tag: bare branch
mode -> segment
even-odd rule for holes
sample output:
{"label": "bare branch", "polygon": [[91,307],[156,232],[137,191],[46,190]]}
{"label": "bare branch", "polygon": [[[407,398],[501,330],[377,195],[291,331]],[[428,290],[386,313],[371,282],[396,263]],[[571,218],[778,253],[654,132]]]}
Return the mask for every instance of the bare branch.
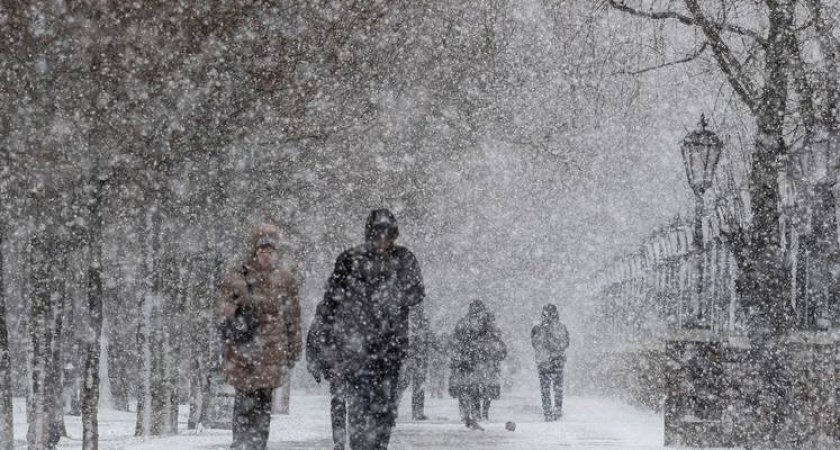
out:
{"label": "bare branch", "polygon": [[758,91],[750,78],[746,75],[741,62],[739,62],[721,36],[722,31],[731,32],[754,39],[762,48],[767,46],[768,41],[754,32],[735,25],[718,23],[708,20],[696,0],[684,0],[691,16],[687,16],[673,11],[647,12],[629,7],[619,0],[607,0],[607,4],[613,8],[631,15],[657,20],[672,19],[687,25],[699,27],[705,34],[720,68],[724,73],[733,89],[739,97],[754,114],[758,107]]}
{"label": "bare branch", "polygon": [[828,26],[823,15],[822,6],[818,0],[806,0],[806,4],[810,12],[817,33],[819,45],[827,73],[832,75],[826,78],[829,87],[828,92],[829,97],[825,108],[820,115],[822,120],[833,121],[836,108],[840,100],[840,87],[834,75],[837,71],[840,64],[840,43],[834,36],[831,31],[832,27]]}
{"label": "bare branch", "polygon": [[684,0],[687,7],[702,30],[711,46],[718,64],[728,79],[733,89],[754,114],[758,109],[758,92],[752,81],[744,72],[743,67],[721,36],[719,30],[714,23],[708,21],[696,0]]}
{"label": "bare branch", "polygon": [[310,134],[308,135],[290,136],[286,138],[267,141],[245,141],[244,143],[248,145],[261,147],[266,146],[276,147],[306,141],[325,141],[331,134]]}
{"label": "bare branch", "polygon": [[505,137],[498,137],[499,140],[506,143],[521,146],[535,150],[542,154],[548,156],[551,160],[567,167],[571,167],[579,172],[583,171],[580,165],[575,161],[573,159],[565,158],[559,154],[550,150],[546,144],[532,141],[517,139],[513,139]]}
{"label": "bare branch", "polygon": [[805,130],[805,137],[807,143],[813,134],[816,121],[816,113],[813,101],[814,95],[814,91],[807,78],[805,71],[805,64],[802,57],[801,47],[796,37],[790,39],[791,46],[790,50],[793,61],[791,65],[794,86],[799,96],[799,113],[802,118],[802,123]]}
{"label": "bare branch", "polygon": [[613,72],[612,75],[617,75],[621,74],[626,75],[637,75],[671,66],[677,65],[693,61],[701,55],[705,50],[708,44],[707,42],[704,42],[693,54],[681,59],[634,71],[625,71],[625,70]]}
{"label": "bare branch", "polygon": [[767,42],[764,38],[755,31],[733,24],[712,22],[704,18],[687,16],[674,11],[668,11],[646,12],[632,8],[624,4],[622,0],[608,0],[608,4],[613,8],[618,10],[635,16],[658,20],[667,19],[672,19],[689,26],[701,26],[705,25],[711,27],[719,32],[724,31],[748,37],[759,43],[762,47],[766,46]]}

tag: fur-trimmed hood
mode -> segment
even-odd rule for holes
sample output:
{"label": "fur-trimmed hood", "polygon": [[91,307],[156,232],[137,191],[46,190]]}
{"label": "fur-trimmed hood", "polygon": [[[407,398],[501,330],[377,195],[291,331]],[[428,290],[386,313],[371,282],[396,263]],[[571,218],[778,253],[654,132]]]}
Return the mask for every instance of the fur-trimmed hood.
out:
{"label": "fur-trimmed hood", "polygon": [[278,225],[274,223],[265,223],[255,228],[248,237],[246,241],[246,251],[244,264],[250,265],[256,256],[256,252],[258,247],[266,244],[271,245],[279,252],[281,249],[281,238],[280,229]]}

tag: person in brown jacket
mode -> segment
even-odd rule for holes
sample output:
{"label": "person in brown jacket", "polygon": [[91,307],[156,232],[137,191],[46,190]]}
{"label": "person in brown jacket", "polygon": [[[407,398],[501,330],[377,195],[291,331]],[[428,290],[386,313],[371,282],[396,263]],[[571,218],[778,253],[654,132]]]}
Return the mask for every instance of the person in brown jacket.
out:
{"label": "person in brown jacket", "polygon": [[297,281],[291,272],[279,267],[279,229],[273,223],[259,226],[250,237],[245,263],[224,277],[216,303],[216,315],[224,347],[224,353],[222,365],[228,381],[236,390],[233,415],[233,450],[265,450],[269,432],[272,391],[283,384],[301,353],[300,310]]}

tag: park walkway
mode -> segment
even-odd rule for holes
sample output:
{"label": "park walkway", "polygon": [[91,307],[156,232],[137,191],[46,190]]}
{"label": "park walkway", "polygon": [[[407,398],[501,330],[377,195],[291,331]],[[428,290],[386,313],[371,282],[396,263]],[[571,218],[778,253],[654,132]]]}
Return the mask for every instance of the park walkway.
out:
{"label": "park walkway", "polygon": [[[428,400],[427,412],[430,421],[416,422],[405,420],[409,415],[405,404],[390,448],[394,450],[476,450],[499,449],[517,450],[570,449],[662,449],[662,420],[659,414],[639,410],[612,400],[572,397],[567,400],[566,415],[560,422],[546,423],[542,421],[538,395],[509,395],[495,404],[491,410],[491,419],[484,432],[468,430],[459,423],[455,401],[449,398]],[[327,397],[323,395],[307,395],[302,392],[293,392],[291,416],[273,416],[269,450],[330,450],[331,446]],[[189,431],[182,428],[180,435],[150,439],[133,438],[135,414],[110,411],[104,408],[100,420],[102,436],[100,450],[145,450],[226,449],[230,442],[230,431],[218,430]],[[67,417],[67,426],[72,439],[62,440],[59,449],[81,449],[79,418]],[[22,408],[16,408],[16,436],[19,448],[25,448],[25,421]],[[506,431],[504,425],[508,421],[517,422],[516,432]]]}

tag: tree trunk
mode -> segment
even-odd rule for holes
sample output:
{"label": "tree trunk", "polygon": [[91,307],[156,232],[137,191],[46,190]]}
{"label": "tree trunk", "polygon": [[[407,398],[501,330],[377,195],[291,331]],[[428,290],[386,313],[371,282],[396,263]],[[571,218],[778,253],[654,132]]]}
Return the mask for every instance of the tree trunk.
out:
{"label": "tree trunk", "polygon": [[167,298],[166,304],[164,341],[165,345],[165,373],[167,397],[167,424],[165,432],[169,434],[178,434],[178,419],[180,399],[180,390],[182,374],[182,361],[188,361],[188,355],[184,355],[184,338],[190,334],[189,322],[186,316],[188,287],[191,277],[187,266],[169,250],[165,266],[166,279],[162,288]]}
{"label": "tree trunk", "polygon": [[43,232],[33,238],[30,253],[32,269],[31,275],[30,332],[32,354],[30,398],[27,409],[29,425],[27,435],[28,448],[32,450],[54,449],[60,437],[60,430],[53,424],[55,399],[54,390],[53,331],[52,320],[54,316],[53,293],[55,270],[54,251],[51,252],[55,237]]}
{"label": "tree trunk", "polygon": [[[162,375],[161,386],[162,392],[163,410],[161,415],[162,421],[161,429],[163,434],[177,434],[178,414],[178,409],[179,405],[177,387],[178,370],[175,361],[176,347],[173,343],[173,334],[170,328],[161,332],[161,353]],[[171,325],[166,322],[165,325]]]}
{"label": "tree trunk", "polygon": [[133,309],[133,303],[125,300],[132,298],[130,292],[135,291],[133,284],[129,285],[123,280],[118,280],[117,286],[110,290],[112,294],[105,297],[113,301],[105,302],[104,309],[108,349],[107,356],[107,369],[112,407],[119,411],[129,412],[130,399],[134,394],[134,389],[137,373],[137,356],[136,345],[132,345],[132,339],[136,338],[136,333],[131,332],[132,321],[138,318],[137,311]]}
{"label": "tree trunk", "polygon": [[92,183],[94,188],[89,211],[90,224],[88,232],[89,259],[88,270],[88,306],[87,310],[90,335],[84,346],[82,366],[82,406],[83,450],[98,450],[98,427],[99,379],[102,323],[103,319],[102,243],[102,202],[106,181],[101,179],[93,179]]}
{"label": "tree trunk", "polygon": [[138,403],[136,436],[160,436],[166,432],[166,416],[168,416],[164,370],[164,349],[162,333],[158,326],[160,319],[160,312],[157,305],[147,305],[158,301],[151,295],[144,300],[146,313],[143,322],[138,331],[138,341],[143,364],[142,377],[138,392]]}
{"label": "tree trunk", "polygon": [[138,384],[137,399],[137,416],[135,436],[151,436],[151,399],[152,357],[151,342],[152,289],[153,253],[154,249],[153,213],[149,212],[146,217],[146,242],[143,247],[142,288],[139,295],[138,316],[139,316],[136,337],[140,363],[140,380]]}
{"label": "tree trunk", "polygon": [[115,326],[109,318],[108,327],[112,329],[107,340],[107,358],[108,374],[112,407],[118,411],[129,412],[129,397],[131,384],[130,379],[133,375],[131,371],[136,369],[136,365],[132,364],[132,353],[134,350],[127,345],[123,336],[125,328]]}
{"label": "tree trunk", "polygon": [[[199,332],[201,336],[205,336],[209,343],[196,343],[193,347],[196,352],[196,356],[198,372],[196,376],[200,384],[201,405],[200,410],[199,423],[206,424],[209,418],[210,402],[213,394],[212,389],[212,383],[213,375],[220,370],[218,366],[218,360],[215,351],[215,343],[217,338],[213,324],[213,315],[212,310],[208,307],[199,314],[199,316],[206,319],[200,322]],[[207,301],[211,303],[210,299],[216,292],[205,289]]]}
{"label": "tree trunk", "polygon": [[4,227],[0,223],[0,450],[12,450],[14,445],[12,392],[11,385],[11,360],[8,335],[4,275]]}
{"label": "tree trunk", "polygon": [[824,182],[816,185],[814,189],[814,199],[812,225],[814,238],[815,266],[816,270],[811,275],[814,280],[811,289],[814,306],[817,314],[814,321],[814,327],[821,329],[827,329],[832,321],[837,319],[838,295],[837,290],[840,285],[840,278],[836,272],[840,258],[840,250],[838,250],[837,235],[836,200],[833,190],[833,182]]}
{"label": "tree trunk", "polygon": [[203,393],[203,380],[202,369],[199,358],[195,354],[191,354],[190,359],[189,405],[189,411],[187,427],[188,430],[193,430],[197,428],[201,418],[202,397]]}
{"label": "tree trunk", "polygon": [[143,296],[140,309],[141,319],[138,329],[138,345],[142,361],[142,379],[139,385],[136,436],[160,436],[167,431],[166,418],[170,415],[167,407],[170,402],[166,385],[165,372],[163,327],[165,322],[162,309],[165,295],[161,288],[162,268],[161,264],[162,258],[161,228],[162,215],[155,210],[147,215],[147,244],[144,248],[145,255]]}
{"label": "tree trunk", "polygon": [[150,436],[151,392],[151,351],[149,347],[149,330],[150,322],[149,301],[150,292],[144,289],[138,296],[139,300],[138,308],[139,318],[136,334],[137,346],[139,353],[139,366],[140,380],[137,387],[137,416],[135,434],[137,436]]}
{"label": "tree trunk", "polygon": [[184,303],[186,310],[186,320],[189,324],[189,338],[185,342],[186,349],[189,359],[189,414],[187,428],[191,430],[197,428],[203,416],[202,408],[205,392],[204,385],[207,379],[205,363],[205,349],[207,345],[203,323],[203,318],[206,314],[201,305],[205,290],[200,288],[201,281],[205,278],[200,270],[201,264],[206,259],[200,258],[192,258],[186,267],[187,276],[184,291],[185,296]]}
{"label": "tree trunk", "polygon": [[748,431],[748,442],[771,445],[783,442],[786,438],[778,434],[788,415],[786,397],[791,388],[786,349],[782,346],[783,336],[791,329],[793,315],[789,285],[791,275],[784,270],[784,255],[779,224],[779,191],[778,180],[780,157],[787,152],[783,134],[784,119],[787,107],[790,52],[792,48],[794,7],[793,1],[768,2],[770,24],[765,59],[765,83],[756,120],[757,134],[749,178],[752,221],[749,237],[749,245],[744,253],[749,260],[743,262],[741,299],[748,311],[748,325],[753,346],[751,356],[756,368],[757,389],[750,393],[756,419],[754,427]]}
{"label": "tree trunk", "polygon": [[[176,413],[173,414],[172,405],[173,379],[175,372],[173,361],[173,354],[175,350],[173,344],[173,329],[176,325],[177,309],[174,304],[176,300],[172,287],[175,283],[172,278],[172,261],[169,255],[169,251],[163,244],[163,235],[157,239],[161,244],[156,258],[155,283],[155,292],[159,300],[156,306],[156,311],[154,315],[155,333],[155,350],[153,357],[155,374],[153,377],[154,383],[152,387],[153,397],[153,435],[165,435],[172,434],[177,431],[177,400],[175,403]],[[176,425],[173,430],[173,419]]]}
{"label": "tree trunk", "polygon": [[153,315],[156,328],[152,334],[151,357],[152,366],[151,383],[150,435],[159,436],[165,434],[167,426],[166,419],[168,415],[167,404],[167,395],[164,364],[165,364],[164,345],[163,333],[157,326],[161,320],[160,313],[158,309]]}
{"label": "tree trunk", "polygon": [[55,293],[54,297],[58,303],[54,304],[52,308],[52,316],[50,320],[51,348],[51,358],[49,382],[52,397],[51,406],[51,425],[59,436],[67,436],[64,420],[63,383],[62,348],[65,311],[67,301],[67,282],[65,274],[69,272],[68,268],[67,247],[63,245],[60,250],[60,256],[55,259],[57,266],[53,272],[55,276],[51,281],[54,285]]}

